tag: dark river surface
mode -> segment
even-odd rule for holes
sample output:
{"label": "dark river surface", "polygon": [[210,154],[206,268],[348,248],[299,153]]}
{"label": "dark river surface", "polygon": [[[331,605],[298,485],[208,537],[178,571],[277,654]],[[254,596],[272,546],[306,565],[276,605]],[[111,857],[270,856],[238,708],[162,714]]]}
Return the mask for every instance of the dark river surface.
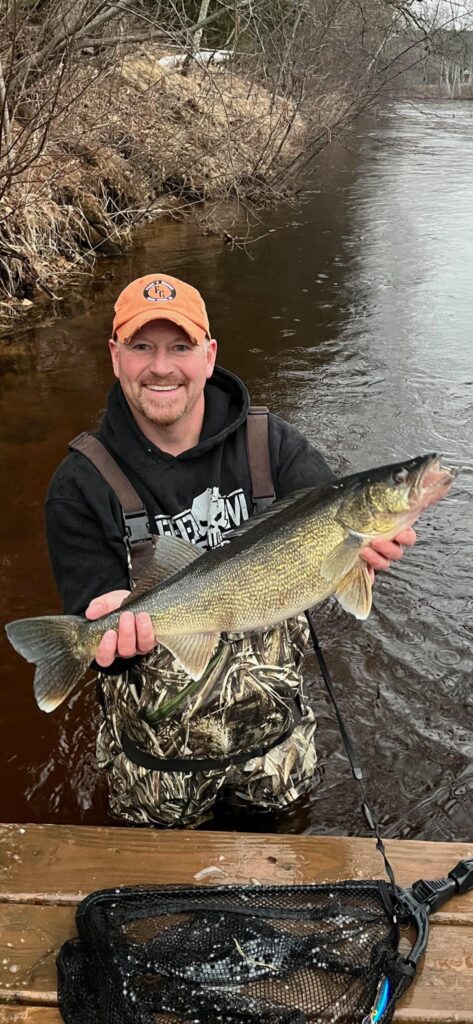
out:
{"label": "dark river surface", "polygon": [[[264,214],[257,235],[270,231],[244,253],[177,221],[147,225],[125,257],[98,263],[95,276],[74,287],[65,282],[55,316],[18,338],[2,359],[1,432],[0,614],[2,621],[60,610],[43,538],[43,501],[47,484],[71,437],[96,424],[111,378],[107,345],[115,296],[133,278],[153,271],[173,273],[195,284],[205,294],[215,335],[220,343],[219,361],[247,381],[254,402],[265,403],[303,431],[321,449],[337,472],[356,470],[434,450],[463,470],[450,495],[420,519],[417,546],[391,571],[377,576],[372,616],[363,624],[328,604],[319,613],[320,636],[368,779],[368,790],[388,836],[473,840],[473,758],[472,697],[473,583],[472,500],[473,484],[473,103],[428,103],[423,109],[404,104],[375,123],[361,125],[345,147],[335,145],[321,159],[305,204]],[[37,710],[32,693],[33,670],[9,648],[2,632],[1,821],[110,824],[103,781],[94,768],[94,738],[97,715],[93,684],[85,684],[51,717]],[[317,782],[309,798],[277,818],[218,819],[217,827],[358,835],[367,831],[332,711],[313,663],[308,664],[319,722]]]}

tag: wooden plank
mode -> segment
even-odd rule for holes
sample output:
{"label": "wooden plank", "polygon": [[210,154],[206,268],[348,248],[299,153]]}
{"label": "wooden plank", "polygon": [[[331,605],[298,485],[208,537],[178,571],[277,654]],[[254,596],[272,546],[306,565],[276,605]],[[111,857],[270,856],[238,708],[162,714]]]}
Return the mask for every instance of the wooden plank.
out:
{"label": "wooden plank", "polygon": [[[0,1005],[0,1024],[64,1024],[58,1008],[54,1007]],[[417,1012],[400,1009],[396,1013],[394,1018],[395,1024],[471,1024],[473,1017],[471,1013],[458,1013],[454,1011],[438,1012],[434,1010]]]}
{"label": "wooden plank", "polygon": [[[0,919],[0,1003],[51,1004],[57,1003],[56,986],[56,957],[62,943],[75,934],[75,907],[10,903],[3,904]],[[473,1023],[473,915],[464,914],[462,923],[443,925],[438,916],[433,921],[426,958],[416,981],[404,997],[397,1019],[404,1024],[411,1021],[428,1022],[456,1020]],[[452,1017],[452,1011],[463,1016]]]}
{"label": "wooden plank", "polygon": [[[62,1024],[62,1018],[57,1008],[0,1006],[0,1024]],[[447,1011],[438,1013],[434,1010],[430,1011],[427,1016],[423,1011],[419,1014],[414,1012],[400,1010],[396,1012],[394,1019],[395,1024],[471,1024],[473,1017],[471,1013],[466,1014]]]}
{"label": "wooden plank", "polygon": [[432,1007],[430,1010],[415,1011],[414,1009],[401,1009],[397,1010],[394,1016],[394,1020],[395,1024],[470,1024],[473,1020],[473,1011],[462,1012],[458,1012],[450,1010],[446,1011],[438,1011]]}
{"label": "wooden plank", "polygon": [[60,1012],[56,1007],[4,1006],[0,1006],[0,1024],[62,1024],[62,1018]]}
{"label": "wooden plank", "polygon": [[47,1003],[53,1005],[57,1003],[56,957],[63,942],[76,934],[75,923],[75,907],[45,906],[21,904],[5,904],[1,906],[0,923],[0,1002]]}
{"label": "wooden plank", "polygon": [[[383,877],[382,862],[371,840],[326,837],[272,836],[195,832],[158,832],[138,829],[0,825],[0,898],[3,902],[0,923],[0,1024],[60,1024],[59,1012],[51,1005],[56,999],[56,953],[64,941],[74,933],[74,906],[92,889],[128,884],[161,882],[215,884],[256,881],[274,884],[293,884],[349,878]],[[396,1024],[473,1024],[473,894],[452,900],[445,909],[434,917],[426,960],[417,981],[408,992],[395,1016]],[[386,844],[400,884],[409,884],[420,876],[434,878],[447,873],[459,859],[473,857],[472,845],[392,841]]]}
{"label": "wooden plank", "polygon": [[[139,883],[178,883],[223,884],[255,881],[270,884],[288,884],[331,881],[344,878],[383,878],[383,864],[372,840],[360,838],[201,832],[197,831],[173,832],[131,828],[102,828],[79,826],[33,825],[0,825],[0,900],[26,902],[77,903],[89,892],[96,889]],[[386,846],[400,884],[408,885],[420,877],[434,878],[448,873],[459,859],[473,857],[473,844],[435,843],[389,840]],[[461,912],[473,912],[473,892],[461,900]],[[456,898],[448,904],[449,914],[460,910],[460,901]]]}
{"label": "wooden plank", "polygon": [[[451,925],[446,928],[440,925],[431,927],[426,955],[422,963],[416,980],[406,993],[402,1001],[403,1012],[407,1013],[412,1009],[417,1013],[432,1014],[434,1007],[436,1013],[452,1013],[452,1009],[470,1015],[467,1020],[473,1020],[473,926]],[[430,1020],[428,1015],[425,1020]]]}

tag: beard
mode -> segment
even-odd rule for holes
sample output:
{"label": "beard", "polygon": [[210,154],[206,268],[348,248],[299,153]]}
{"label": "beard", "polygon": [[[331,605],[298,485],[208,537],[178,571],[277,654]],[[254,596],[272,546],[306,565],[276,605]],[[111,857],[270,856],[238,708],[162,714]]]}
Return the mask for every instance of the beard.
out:
{"label": "beard", "polygon": [[[137,404],[143,416],[151,422],[159,426],[170,426],[179,421],[188,411],[190,407],[188,400],[187,391],[182,381],[173,381],[168,379],[164,382],[153,380],[148,382],[140,387]],[[153,398],[151,394],[147,389],[147,385],[160,386],[180,385],[177,391],[169,395],[164,392],[164,398]]]}

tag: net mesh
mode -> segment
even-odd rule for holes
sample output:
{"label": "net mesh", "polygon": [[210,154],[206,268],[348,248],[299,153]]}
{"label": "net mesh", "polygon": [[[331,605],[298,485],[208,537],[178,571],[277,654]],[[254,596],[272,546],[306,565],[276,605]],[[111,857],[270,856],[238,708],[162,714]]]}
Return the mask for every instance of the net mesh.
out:
{"label": "net mesh", "polygon": [[402,973],[402,959],[398,953],[399,932],[393,919],[388,886],[383,882],[349,882],[326,885],[303,886],[143,887],[98,892],[85,899],[77,914],[78,939],[65,943],[58,958],[60,1011],[66,1024],[270,1024],[352,1024],[370,1013],[381,976],[391,980],[391,998],[382,1023],[391,1022],[396,998],[410,982]]}

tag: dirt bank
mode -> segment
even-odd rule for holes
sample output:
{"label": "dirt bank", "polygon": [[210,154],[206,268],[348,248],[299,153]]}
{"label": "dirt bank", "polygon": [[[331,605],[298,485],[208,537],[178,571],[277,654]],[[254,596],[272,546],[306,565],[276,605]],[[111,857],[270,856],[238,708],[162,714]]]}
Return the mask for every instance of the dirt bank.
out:
{"label": "dirt bank", "polygon": [[[118,254],[130,241],[134,226],[162,215],[208,217],[209,206],[202,207],[202,200],[220,200],[232,196],[261,203],[276,196],[267,171],[284,167],[300,146],[305,126],[287,100],[276,100],[262,87],[230,66],[209,68],[194,66],[188,77],[159,65],[159,54],[150,47],[127,57],[90,87],[90,76],[96,73],[97,57],[84,67],[81,80],[75,79],[66,113],[50,125],[47,142],[41,154],[21,173],[0,200],[0,286],[3,293],[0,305],[0,327],[11,332],[12,321],[32,314],[53,296],[60,296],[65,276],[90,266],[98,254]],[[63,109],[69,98],[64,89],[60,99]]]}

